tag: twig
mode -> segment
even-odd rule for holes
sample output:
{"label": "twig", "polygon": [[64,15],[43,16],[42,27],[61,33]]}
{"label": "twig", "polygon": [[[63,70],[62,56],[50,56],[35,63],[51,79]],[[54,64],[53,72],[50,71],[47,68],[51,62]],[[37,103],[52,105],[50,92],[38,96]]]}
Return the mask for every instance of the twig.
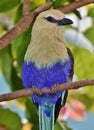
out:
{"label": "twig", "polygon": [[39,94],[50,93],[54,93],[65,90],[77,89],[83,87],[90,85],[94,85],[94,79],[86,79],[88,80],[84,80],[75,82],[66,83],[58,86],[59,87],[54,87],[51,89],[47,89],[46,87],[42,89],[33,88],[25,89],[13,92],[14,93],[11,93],[0,95],[0,103],[2,101],[6,101],[16,99],[24,96],[28,96],[34,94]]}
{"label": "twig", "polygon": [[[23,16],[21,20],[17,25],[4,35],[0,38],[0,49],[1,49],[7,46],[10,42],[16,38],[21,34],[28,28],[29,28],[29,27],[34,21],[36,17],[39,13],[48,9],[52,6],[53,3],[51,2],[49,2],[33,11],[32,13],[26,16],[26,15]],[[60,10],[65,13],[66,13],[75,9],[91,3],[94,3],[94,0],[84,0],[80,1],[76,1],[68,5],[67,5],[64,7],[59,8],[59,10]],[[26,8],[29,7],[28,5]]]}
{"label": "twig", "polygon": [[57,8],[60,10],[65,13],[70,12],[68,11],[72,11],[80,7],[84,6],[88,4],[94,3],[94,0],[78,0],[80,1],[76,1],[71,3],[70,4],[63,7]]}
{"label": "twig", "polygon": [[30,6],[30,0],[24,0],[23,7],[23,16],[28,15],[30,14],[30,10],[29,12]]}

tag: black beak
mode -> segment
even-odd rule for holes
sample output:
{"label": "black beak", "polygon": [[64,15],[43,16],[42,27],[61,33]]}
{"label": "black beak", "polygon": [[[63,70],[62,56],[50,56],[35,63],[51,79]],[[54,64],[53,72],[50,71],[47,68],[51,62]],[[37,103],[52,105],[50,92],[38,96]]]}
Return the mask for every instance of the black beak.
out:
{"label": "black beak", "polygon": [[73,21],[67,18],[64,18],[60,20],[57,20],[57,25],[62,26],[66,25],[73,24]]}

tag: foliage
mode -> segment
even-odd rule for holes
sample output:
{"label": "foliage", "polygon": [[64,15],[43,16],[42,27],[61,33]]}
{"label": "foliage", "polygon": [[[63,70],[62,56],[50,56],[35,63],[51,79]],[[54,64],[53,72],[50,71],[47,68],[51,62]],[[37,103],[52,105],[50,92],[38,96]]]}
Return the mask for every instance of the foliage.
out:
{"label": "foliage", "polygon": [[0,12],[3,12],[8,11],[17,6],[20,2],[20,0],[14,0],[12,3],[11,0],[4,0],[0,2]]}
{"label": "foliage", "polygon": [[0,124],[4,125],[8,130],[21,130],[22,126],[22,124],[21,120],[18,115],[14,112],[11,111],[7,109],[1,109],[0,112]]}
{"label": "foliage", "polygon": [[[21,80],[22,66],[26,49],[30,41],[31,37],[31,33],[32,27],[30,27],[30,28],[17,38],[7,47],[0,51],[0,73],[1,71],[3,75],[10,86],[12,92],[13,91],[18,90],[24,88]],[[74,70],[75,68],[75,76],[76,74],[78,79],[94,78],[94,54],[83,48],[77,47],[76,45],[72,45],[70,44],[69,46],[74,56],[75,60],[75,65]],[[18,114],[13,112],[10,110],[1,108],[0,111],[0,125],[4,125],[7,129],[12,130],[22,130],[22,123],[20,118]],[[4,12],[10,12],[11,14],[15,12],[15,16],[14,16],[10,19],[14,20],[14,24],[17,24],[20,20],[22,16],[22,10],[23,4],[21,0],[13,0],[11,3],[11,0],[2,0],[0,3],[0,12],[6,13]],[[70,102],[70,99],[75,98],[78,100],[79,100],[86,106],[86,110],[90,110],[94,111],[94,103],[93,98],[94,100],[94,93],[93,95],[94,89],[94,88],[86,87],[88,88],[83,88],[83,91],[71,92],[69,97],[68,102]],[[33,124],[33,128],[31,129],[35,130],[38,129],[38,117],[37,112],[30,98],[25,98],[21,100],[17,100],[17,102],[21,102],[21,103],[25,102],[26,113],[26,117],[29,123]],[[83,33],[84,36],[88,38],[92,45],[94,45],[94,37],[93,39],[94,33],[94,25],[92,24],[93,25],[84,32]],[[49,1],[54,1],[53,9],[58,7],[63,6],[72,2],[76,0],[66,0],[68,1],[62,0],[46,0]],[[38,6],[39,6],[47,1],[45,0],[31,0],[30,9],[30,11],[32,11]],[[94,24],[94,7],[91,7],[88,9],[88,13],[86,17],[88,16],[91,17],[91,18]],[[73,14],[77,16],[80,21],[82,18],[80,12],[76,10],[70,13]],[[5,28],[4,30],[3,25],[0,25],[0,35],[3,35],[5,32]],[[55,126],[55,130],[62,130],[62,129],[59,122]],[[67,123],[64,123],[64,127],[65,126],[67,130],[71,130],[67,125]],[[72,28],[76,30],[77,28],[76,29],[72,27]],[[9,17],[8,14],[7,17]]]}
{"label": "foliage", "polygon": [[[34,126],[32,129],[33,130],[35,130],[39,128],[38,119],[38,115],[36,111],[36,109],[32,101],[30,101],[32,100],[28,98],[26,101],[26,116],[29,122],[32,122]],[[33,111],[32,112],[32,110],[33,110]],[[30,115],[30,113],[31,113],[31,114]]]}

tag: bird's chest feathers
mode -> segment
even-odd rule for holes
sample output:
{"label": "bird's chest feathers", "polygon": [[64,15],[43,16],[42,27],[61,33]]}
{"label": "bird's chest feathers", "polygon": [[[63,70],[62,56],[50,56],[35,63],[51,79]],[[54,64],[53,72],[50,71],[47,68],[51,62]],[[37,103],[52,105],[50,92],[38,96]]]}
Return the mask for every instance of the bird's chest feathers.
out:
{"label": "bird's chest feathers", "polygon": [[42,38],[36,39],[36,42],[31,41],[30,45],[29,45],[25,56],[25,60],[34,62],[38,68],[48,66],[50,66],[59,61],[63,62],[67,59],[68,59],[67,51],[66,46],[63,42],[62,44],[63,41],[58,38],[53,36],[54,37],[50,37],[50,35],[47,37],[43,35],[40,37]]}

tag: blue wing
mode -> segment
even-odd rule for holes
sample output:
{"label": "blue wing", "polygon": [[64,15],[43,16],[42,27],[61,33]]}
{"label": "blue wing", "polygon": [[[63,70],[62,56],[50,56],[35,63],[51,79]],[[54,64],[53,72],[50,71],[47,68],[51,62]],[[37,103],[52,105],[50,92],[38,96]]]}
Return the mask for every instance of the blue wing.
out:
{"label": "blue wing", "polygon": [[[61,108],[61,107],[65,105],[68,93],[68,91],[64,90],[66,91],[63,91],[61,95],[58,99],[55,106],[55,121],[56,121],[59,114],[59,112]],[[74,59],[72,54],[69,48],[67,48],[67,51],[69,56],[69,60],[71,64],[70,70],[69,73],[69,80],[71,81],[73,77],[74,71]]]}

